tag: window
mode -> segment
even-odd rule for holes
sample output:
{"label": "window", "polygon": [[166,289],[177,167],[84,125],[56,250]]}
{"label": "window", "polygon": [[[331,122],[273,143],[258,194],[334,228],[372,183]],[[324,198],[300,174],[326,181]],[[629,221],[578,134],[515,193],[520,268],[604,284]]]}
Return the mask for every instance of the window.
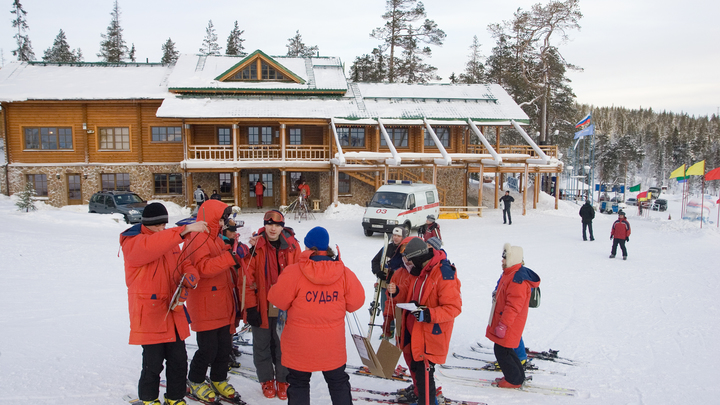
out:
{"label": "window", "polygon": [[346,173],[341,172],[339,173],[338,174],[338,193],[341,194],[350,194],[350,176]]}
{"label": "window", "polygon": [[[386,128],[386,130],[393,143],[394,147],[408,147],[408,128]],[[381,146],[387,146],[384,136],[381,136]]]}
{"label": "window", "polygon": [[130,191],[130,182],[128,173],[105,173],[101,175],[102,189],[107,191],[111,190],[120,191]]}
{"label": "window", "polygon": [[258,59],[255,59],[248,64],[243,70],[239,71],[226,80],[233,81],[267,80],[280,81],[287,81],[291,80],[281,72],[266,62],[264,61],[260,61],[260,66],[261,72],[259,78],[258,73]]}
{"label": "window", "polygon": [[218,145],[232,145],[231,128],[218,128]]}
{"label": "window", "polygon": [[297,128],[292,128],[290,129],[289,130],[289,141],[291,145],[298,145],[302,144],[301,137],[301,129]]}
{"label": "window", "polygon": [[221,194],[232,194],[233,190],[233,180],[232,182],[233,174],[231,173],[219,173],[219,177],[220,191]]}
{"label": "window", "polygon": [[268,64],[262,61],[262,80],[286,80],[285,76],[274,68]]}
{"label": "window", "polygon": [[291,172],[289,173],[290,183],[290,192],[294,195],[298,194],[298,189],[297,187],[302,176],[302,172]]}
{"label": "window", "polygon": [[152,142],[182,142],[181,133],[181,127],[151,127]]}
{"label": "window", "polygon": [[427,191],[426,194],[426,198],[427,204],[431,204],[435,203],[435,196],[433,192],[431,191]]}
{"label": "window", "polygon": [[358,147],[365,147],[365,127],[338,127],[337,131],[341,146]]}
{"label": "window", "polygon": [[[450,137],[449,132],[450,132],[448,128],[433,128],[437,137],[440,141],[443,147],[448,148],[450,145]],[[424,145],[427,147],[437,147],[434,141],[430,135],[426,128],[424,130]]]}
{"label": "window", "polygon": [[27,174],[26,181],[33,186],[34,189],[37,196],[44,197],[48,197],[47,178],[47,174]]}
{"label": "window", "polygon": [[125,127],[121,127],[117,128],[100,128],[100,149],[109,150],[130,150],[129,132],[129,128]]}
{"label": "window", "polygon": [[182,174],[176,173],[169,174],[154,174],[154,194],[158,195],[169,194],[175,194],[179,195],[183,194],[183,185]]}
{"label": "window", "polygon": [[230,80],[258,80],[257,69],[257,63],[250,63],[246,68],[241,71],[237,72]]}
{"label": "window", "polygon": [[268,144],[272,144],[272,134],[273,130],[272,127],[248,127],[248,143],[252,145],[256,145],[261,143],[265,145]]}
{"label": "window", "polygon": [[25,148],[28,149],[53,150],[64,149],[72,149],[72,128],[42,127],[38,128],[25,128]]}
{"label": "window", "polygon": [[[262,174],[262,179],[266,189],[265,188],[264,196],[269,197],[273,196],[273,178],[272,174]],[[249,174],[250,190],[250,196],[255,198],[254,186],[257,181],[260,177],[260,174]]]}

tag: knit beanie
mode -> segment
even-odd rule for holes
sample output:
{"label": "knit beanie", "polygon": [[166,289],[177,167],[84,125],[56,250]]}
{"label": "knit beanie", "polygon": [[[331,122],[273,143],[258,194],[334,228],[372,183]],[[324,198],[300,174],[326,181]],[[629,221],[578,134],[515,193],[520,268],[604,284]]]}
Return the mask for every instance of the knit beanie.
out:
{"label": "knit beanie", "polygon": [[413,264],[416,274],[410,273],[416,276],[422,269],[425,262],[432,259],[433,255],[432,251],[424,240],[418,237],[413,237],[407,244],[404,251],[405,258]]}
{"label": "knit beanie", "polygon": [[433,249],[437,250],[441,250],[442,248],[442,240],[441,240],[437,237],[433,236],[435,237],[432,237],[427,240],[427,244],[431,246]]}
{"label": "knit beanie", "polygon": [[322,227],[318,226],[310,230],[304,239],[304,243],[307,248],[316,248],[320,251],[325,251],[328,249],[329,241],[329,235],[326,229]]}
{"label": "knit beanie", "polygon": [[506,268],[511,267],[515,265],[524,263],[523,253],[523,249],[518,246],[512,246],[508,243],[505,243],[503,249],[503,257],[506,261]]}
{"label": "knit beanie", "polygon": [[142,215],[141,224],[148,226],[163,224],[168,224],[168,212],[164,205],[160,203],[151,203],[146,206],[143,211]]}
{"label": "knit beanie", "polygon": [[426,219],[432,221],[430,222],[435,222],[436,220],[435,216],[433,215],[428,215],[426,218]]}

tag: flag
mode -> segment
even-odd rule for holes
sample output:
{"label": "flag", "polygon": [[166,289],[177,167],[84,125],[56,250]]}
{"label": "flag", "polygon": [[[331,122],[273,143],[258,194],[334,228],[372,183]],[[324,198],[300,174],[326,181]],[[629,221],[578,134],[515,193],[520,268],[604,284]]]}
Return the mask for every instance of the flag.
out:
{"label": "flag", "polygon": [[629,192],[639,192],[641,189],[641,184],[638,184],[638,185],[630,187],[629,190]]}
{"label": "flag", "polygon": [[689,178],[689,176],[684,176],[682,177],[677,177],[678,184],[679,183],[683,183],[687,182],[687,181]]}
{"label": "flag", "polygon": [[591,118],[591,114],[588,114],[588,115],[577,123],[575,127],[576,128],[580,127],[585,124],[590,122]]}
{"label": "flag", "polygon": [[586,136],[593,135],[594,133],[594,125],[592,124],[590,125],[584,129],[575,133],[574,139],[577,139]]}
{"label": "flag", "polygon": [[669,178],[673,178],[684,177],[685,175],[685,165],[683,164],[682,166],[675,170],[671,173]]}
{"label": "flag", "polygon": [[705,176],[705,180],[720,180],[720,167],[719,167],[708,172]]}
{"label": "flag", "polygon": [[638,201],[644,201],[650,198],[648,195],[649,193],[648,191],[644,191],[646,192],[639,193],[636,197]]}
{"label": "flag", "polygon": [[686,172],[686,176],[693,175],[698,175],[703,176],[705,173],[705,160],[698,162],[688,168]]}

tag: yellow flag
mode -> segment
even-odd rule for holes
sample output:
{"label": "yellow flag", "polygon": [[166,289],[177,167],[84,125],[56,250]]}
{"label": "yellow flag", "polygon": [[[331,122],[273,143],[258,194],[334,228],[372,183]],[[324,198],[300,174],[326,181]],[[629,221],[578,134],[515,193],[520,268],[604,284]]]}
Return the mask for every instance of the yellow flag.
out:
{"label": "yellow flag", "polygon": [[683,164],[682,166],[675,170],[671,173],[669,178],[685,177],[685,165]]}
{"label": "yellow flag", "polygon": [[698,162],[687,169],[686,176],[693,175],[699,175],[704,176],[705,174],[705,160]]}

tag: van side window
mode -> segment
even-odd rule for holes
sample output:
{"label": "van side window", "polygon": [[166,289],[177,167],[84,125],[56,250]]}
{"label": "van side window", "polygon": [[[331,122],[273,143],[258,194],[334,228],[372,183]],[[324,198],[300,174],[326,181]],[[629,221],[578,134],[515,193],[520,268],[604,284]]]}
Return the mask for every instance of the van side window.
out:
{"label": "van side window", "polygon": [[411,194],[408,195],[407,206],[408,209],[411,209],[415,207],[416,206],[415,201],[415,195],[411,193]]}
{"label": "van side window", "polygon": [[435,202],[434,193],[431,191],[426,191],[426,198],[427,204],[431,204]]}

